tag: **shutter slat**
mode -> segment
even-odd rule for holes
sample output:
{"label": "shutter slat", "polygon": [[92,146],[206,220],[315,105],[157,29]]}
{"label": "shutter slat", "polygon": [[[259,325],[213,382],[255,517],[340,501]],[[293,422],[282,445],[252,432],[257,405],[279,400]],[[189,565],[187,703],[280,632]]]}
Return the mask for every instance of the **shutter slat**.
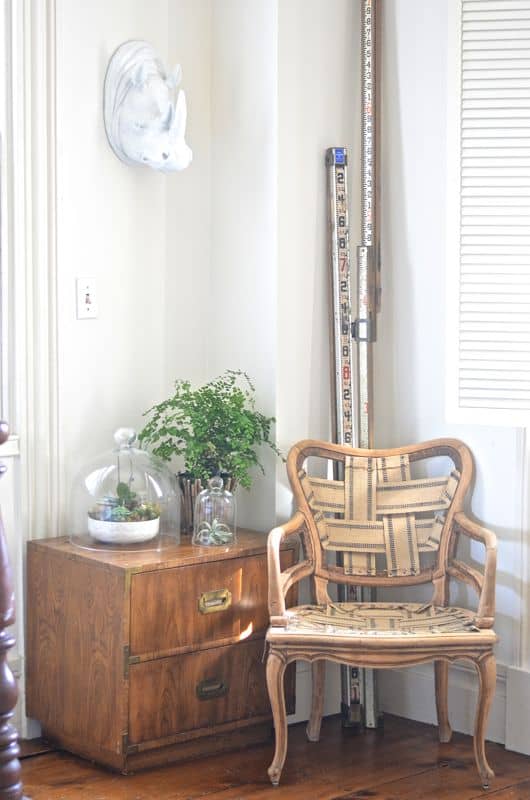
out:
{"label": "shutter slat", "polygon": [[463,30],[467,35],[476,34],[482,32],[484,36],[488,37],[493,36],[503,31],[517,31],[530,30],[530,16],[528,17],[520,17],[517,19],[496,20],[495,25],[492,20],[463,20]]}
{"label": "shutter slat", "polygon": [[461,367],[462,371],[466,370],[466,374],[470,374],[475,371],[481,374],[496,374],[504,372],[527,374],[530,370],[530,358],[527,362],[514,358],[510,359],[504,358],[501,360],[496,360],[489,358],[486,353],[482,358],[478,358],[474,361],[468,361],[462,358]]}
{"label": "shutter slat", "polygon": [[527,274],[509,273],[504,273],[500,274],[496,273],[485,274],[481,272],[477,274],[470,270],[463,270],[461,284],[464,288],[468,285],[477,285],[481,286],[483,291],[488,290],[488,287],[495,287],[495,291],[500,286],[507,286],[522,287],[524,291],[526,286],[530,286],[530,278]]}
{"label": "shutter slat", "polygon": [[484,214],[475,209],[473,213],[462,213],[462,219],[467,226],[469,231],[481,233],[495,225],[501,232],[509,232],[513,228],[520,230],[521,226],[528,225],[530,220],[530,213],[523,215],[519,214],[510,216],[497,213],[493,215],[489,213]]}
{"label": "shutter slat", "polygon": [[487,121],[496,124],[499,119],[503,121],[507,119],[506,109],[510,110],[510,119],[517,124],[525,124],[521,121],[530,118],[530,109],[522,103],[521,108],[516,108],[508,106],[504,106],[499,108],[489,106],[483,102],[477,107],[467,108],[463,114],[463,119],[468,120],[477,120],[482,122]]}
{"label": "shutter slat", "polygon": [[503,8],[502,10],[496,7],[479,11],[474,10],[472,13],[464,8],[462,16],[464,25],[474,25],[483,24],[492,26],[496,23],[505,21],[508,22],[514,21],[519,22],[523,22],[530,19],[530,12],[526,8],[516,9],[511,9]]}
{"label": "shutter slat", "polygon": [[528,99],[528,89],[522,88],[516,88],[509,86],[504,88],[476,85],[472,87],[463,88],[463,100],[467,102],[477,99],[483,99],[500,100],[504,101],[514,99]]}
{"label": "shutter slat", "polygon": [[519,25],[515,25],[506,23],[503,27],[499,25],[491,26],[485,25],[481,27],[475,26],[469,23],[465,24],[463,29],[465,34],[466,42],[479,42],[482,44],[487,43],[494,42],[514,40],[515,41],[527,40],[530,33],[530,21]]}

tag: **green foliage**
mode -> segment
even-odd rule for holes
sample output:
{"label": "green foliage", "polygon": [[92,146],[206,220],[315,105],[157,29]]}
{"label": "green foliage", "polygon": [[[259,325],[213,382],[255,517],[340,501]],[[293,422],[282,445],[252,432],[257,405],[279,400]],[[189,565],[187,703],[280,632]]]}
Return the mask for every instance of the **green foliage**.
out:
{"label": "green foliage", "polygon": [[129,485],[123,482],[119,482],[116,487],[116,496],[112,495],[107,496],[92,509],[88,513],[91,518],[103,521],[114,522],[135,522],[153,520],[160,516],[160,509],[157,504],[144,502],[140,502],[137,493],[133,491]]}
{"label": "green foliage", "polygon": [[255,450],[262,443],[272,448],[276,454],[282,456],[271,437],[271,426],[276,421],[255,410],[254,388],[246,372],[227,370],[223,375],[194,390],[189,381],[179,379],[175,383],[175,392],[171,397],[145,412],[150,418],[139,435],[141,444],[149,446],[156,455],[166,461],[175,456],[183,456],[186,471],[206,485],[207,480],[216,474],[229,474],[242,486],[249,488],[251,484],[250,468],[257,466],[264,472]]}
{"label": "green foliage", "polygon": [[124,506],[127,510],[127,508],[131,508],[133,504],[136,500],[136,493],[132,491],[128,484],[121,482],[117,484],[116,491],[117,496],[121,506]]}

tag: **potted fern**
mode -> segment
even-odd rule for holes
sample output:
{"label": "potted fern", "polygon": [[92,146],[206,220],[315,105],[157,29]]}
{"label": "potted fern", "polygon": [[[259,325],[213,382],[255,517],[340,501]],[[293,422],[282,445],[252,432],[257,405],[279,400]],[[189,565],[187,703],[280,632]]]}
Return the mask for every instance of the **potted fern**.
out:
{"label": "potted fern", "polygon": [[242,371],[228,370],[219,377],[195,389],[188,380],[176,379],[173,395],[145,412],[148,420],[139,435],[140,441],[165,462],[181,456],[185,467],[178,475],[183,495],[183,531],[187,533],[193,530],[193,507],[196,495],[207,486],[208,479],[221,474],[228,490],[232,492],[237,484],[249,489],[252,482],[252,469],[256,467],[264,471],[256,450],[263,444],[269,447],[278,455],[282,456],[271,436],[271,430],[275,419],[265,415],[255,409],[255,390],[248,375]]}

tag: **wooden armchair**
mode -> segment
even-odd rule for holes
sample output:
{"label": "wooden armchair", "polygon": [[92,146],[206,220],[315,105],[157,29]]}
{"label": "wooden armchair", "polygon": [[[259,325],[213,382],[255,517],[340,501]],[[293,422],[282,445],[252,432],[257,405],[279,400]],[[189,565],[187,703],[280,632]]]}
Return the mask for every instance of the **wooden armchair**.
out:
{"label": "wooden armchair", "polygon": [[[322,715],[325,660],[371,668],[402,667],[435,661],[435,689],[440,741],[447,742],[451,736],[447,705],[448,663],[461,658],[473,662],[479,675],[479,694],[474,735],[475,760],[484,788],[494,774],[486,761],[484,740],[486,725],[496,683],[494,616],[496,536],[466,517],[461,508],[474,473],[471,451],[459,440],[440,439],[413,446],[384,450],[361,450],[315,441],[301,441],[288,452],[287,468],[297,511],[289,521],[271,531],[268,541],[270,627],[268,633],[267,684],[273,712],[276,741],[274,758],[268,772],[273,785],[278,785],[287,750],[287,725],[283,686],[285,667],[298,658],[312,662],[313,694],[307,738],[318,742]],[[328,590],[328,582],[379,587],[433,584],[432,600],[427,604],[392,602],[358,603],[332,602]],[[479,599],[477,612],[449,606],[449,578],[465,582],[477,591]],[[456,558],[456,546],[461,535],[482,543],[486,551],[483,572]],[[285,536],[300,534],[305,560],[282,572],[280,565],[280,545]],[[286,609],[285,596],[291,586],[304,577],[311,577],[313,604]],[[305,467],[308,458],[335,462],[334,473],[344,476],[342,480],[308,477]],[[453,462],[449,475],[432,477],[432,466],[440,466],[440,455]]]}

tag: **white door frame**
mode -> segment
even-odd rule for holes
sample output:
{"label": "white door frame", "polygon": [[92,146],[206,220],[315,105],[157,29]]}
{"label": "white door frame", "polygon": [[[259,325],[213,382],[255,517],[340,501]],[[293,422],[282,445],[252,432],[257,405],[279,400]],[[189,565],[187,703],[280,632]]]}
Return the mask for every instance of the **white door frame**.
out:
{"label": "white door frame", "polygon": [[2,413],[6,414],[13,435],[0,453],[8,462],[10,475],[0,492],[5,518],[6,533],[14,577],[17,613],[16,636],[17,644],[10,654],[20,687],[20,703],[16,721],[23,736],[28,735],[24,711],[24,602],[25,544],[29,539],[57,535],[60,503],[59,432],[57,333],[56,183],[56,47],[55,43],[56,13],[55,0],[5,0],[0,21],[1,41],[5,55],[0,104],[2,187],[0,198],[1,206],[3,352],[2,357]]}

